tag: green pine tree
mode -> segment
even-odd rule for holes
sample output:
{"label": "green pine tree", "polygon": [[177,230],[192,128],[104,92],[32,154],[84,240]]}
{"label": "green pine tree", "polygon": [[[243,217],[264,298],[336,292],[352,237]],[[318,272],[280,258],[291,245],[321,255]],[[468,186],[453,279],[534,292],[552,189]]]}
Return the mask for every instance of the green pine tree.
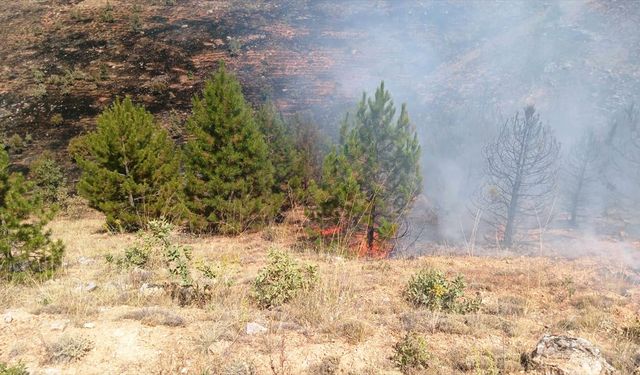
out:
{"label": "green pine tree", "polygon": [[194,97],[192,113],[187,122],[189,140],[185,146],[185,162],[187,203],[192,214],[190,220],[191,230],[236,234],[248,229],[257,227],[273,216],[279,207],[279,200],[272,195],[273,179],[273,167],[269,159],[269,151],[263,135],[255,121],[252,110],[243,96],[240,84],[234,76],[226,71],[225,66],[221,63],[219,69],[205,84],[201,97]]}
{"label": "green pine tree", "polygon": [[256,113],[256,121],[265,137],[266,142],[269,150],[269,158],[274,168],[274,199],[280,199],[282,203],[281,208],[285,210],[302,201],[303,195],[304,170],[301,161],[301,153],[295,149],[294,139],[288,126],[273,104],[268,103],[261,106]]}
{"label": "green pine tree", "polygon": [[182,207],[182,180],[180,174],[180,154],[166,131],[160,128],[155,122],[152,115],[141,106],[135,106],[128,96],[122,101],[118,99],[98,117],[96,130],[74,141],[71,147],[71,152],[82,171],[78,186],[79,193],[86,198],[91,206],[105,213],[108,225],[113,229],[132,231],[145,227],[148,221],[155,218],[177,219],[185,213]]}
{"label": "green pine tree", "polygon": [[320,200],[321,216],[348,218],[348,225],[365,230],[367,249],[372,250],[376,239],[385,240],[393,237],[397,230],[397,220],[407,209],[421,188],[421,178],[419,168],[420,148],[415,129],[411,126],[405,104],[401,106],[400,114],[396,118],[396,110],[389,93],[382,82],[372,98],[363,95],[354,116],[347,115],[342,125],[340,147],[325,158],[323,184],[326,198]]}
{"label": "green pine tree", "polygon": [[44,227],[50,220],[53,212],[43,208],[39,195],[31,193],[32,185],[26,181],[21,174],[9,172],[9,157],[2,146],[0,152],[0,278],[18,280],[23,279],[28,275],[39,277],[48,277],[61,264],[64,248],[62,241],[53,241],[50,237],[50,231],[46,231]]}

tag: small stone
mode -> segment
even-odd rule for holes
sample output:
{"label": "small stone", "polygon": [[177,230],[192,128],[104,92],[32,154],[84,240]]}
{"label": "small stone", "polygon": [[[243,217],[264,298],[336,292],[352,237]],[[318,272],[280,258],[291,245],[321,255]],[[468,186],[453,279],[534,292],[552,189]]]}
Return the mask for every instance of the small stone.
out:
{"label": "small stone", "polygon": [[67,326],[69,322],[68,320],[59,320],[52,322],[50,328],[52,329],[50,330],[64,331],[64,330]]}
{"label": "small stone", "polygon": [[8,313],[4,315],[4,322],[7,323],[7,324],[12,322],[13,320],[13,316],[10,314]]}
{"label": "small stone", "polygon": [[94,282],[90,282],[84,287],[85,291],[90,292],[94,291],[97,287],[97,284]]}
{"label": "small stone", "polygon": [[158,286],[153,286],[147,283],[143,283],[139,290],[139,291],[141,295],[148,297],[161,295],[163,292],[163,288],[162,288]]}
{"label": "small stone", "polygon": [[62,371],[60,369],[54,368],[48,368],[43,371],[43,374],[46,375],[62,375]]}
{"label": "small stone", "polygon": [[95,260],[94,259],[83,256],[81,256],[77,258],[77,261],[79,265],[88,265],[95,262]]}
{"label": "small stone", "polygon": [[90,329],[96,328],[95,327],[95,323],[91,322],[88,322],[83,324],[83,328]]}
{"label": "small stone", "polygon": [[184,24],[180,27],[184,28],[188,28],[188,25],[186,24]]}
{"label": "small stone", "polygon": [[250,335],[254,335],[266,333],[268,330],[267,328],[259,324],[254,322],[251,322],[246,325],[246,334]]}

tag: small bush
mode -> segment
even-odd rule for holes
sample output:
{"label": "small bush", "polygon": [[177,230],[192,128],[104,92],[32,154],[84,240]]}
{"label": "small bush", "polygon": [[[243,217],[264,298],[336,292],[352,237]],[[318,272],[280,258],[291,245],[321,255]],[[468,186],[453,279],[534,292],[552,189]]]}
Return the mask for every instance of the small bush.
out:
{"label": "small bush", "polygon": [[144,308],[130,312],[122,316],[123,319],[128,319],[140,321],[143,324],[149,326],[155,326],[162,325],[172,327],[184,326],[185,322],[182,317],[168,310],[157,308]]}
{"label": "small bush", "polygon": [[404,294],[408,301],[417,306],[421,306],[426,307],[431,310],[438,310],[462,313],[474,312],[478,310],[481,304],[480,298],[468,299],[464,298],[464,290],[466,286],[463,277],[458,276],[452,281],[448,280],[441,271],[425,269],[420,271],[409,280]]}
{"label": "small bush", "polygon": [[54,159],[51,154],[46,153],[31,164],[29,178],[34,184],[34,191],[42,200],[45,204],[52,205],[57,205],[64,208],[68,197],[67,182],[64,172]]}
{"label": "small bush", "polygon": [[291,256],[284,252],[280,251],[271,251],[269,254],[269,263],[258,275],[253,284],[255,297],[261,307],[268,308],[280,305],[287,302],[300,292],[311,288],[317,281],[317,267],[310,265],[300,266]]}
{"label": "small bush", "polygon": [[25,365],[20,363],[14,366],[10,366],[4,363],[0,363],[0,375],[29,375],[29,372],[27,370]]}
{"label": "small bush", "polygon": [[135,245],[125,249],[123,256],[114,257],[113,255],[109,254],[106,255],[106,259],[108,263],[114,264],[120,268],[125,268],[136,267],[145,268],[149,260],[149,251],[144,247]]}
{"label": "small bush", "polygon": [[54,126],[59,126],[63,124],[64,120],[63,116],[59,113],[54,113],[50,119],[50,123]]}
{"label": "small bush", "polygon": [[421,336],[413,332],[410,332],[399,342],[394,345],[394,354],[391,359],[396,366],[404,373],[408,373],[412,370],[416,370],[427,369],[430,358],[430,356],[428,352],[426,340]]}
{"label": "small bush", "polygon": [[93,347],[93,342],[87,338],[82,336],[76,337],[68,335],[63,335],[58,341],[48,346],[47,351],[51,362],[70,362],[78,360],[87,354]]}
{"label": "small bush", "polygon": [[8,138],[7,141],[7,145],[10,150],[14,153],[18,154],[23,153],[26,147],[26,143],[24,139],[18,134],[14,134]]}
{"label": "small bush", "polygon": [[334,356],[328,356],[323,358],[321,362],[315,365],[310,367],[308,371],[310,375],[333,375],[338,373],[340,366],[340,361],[341,361],[340,357]]}

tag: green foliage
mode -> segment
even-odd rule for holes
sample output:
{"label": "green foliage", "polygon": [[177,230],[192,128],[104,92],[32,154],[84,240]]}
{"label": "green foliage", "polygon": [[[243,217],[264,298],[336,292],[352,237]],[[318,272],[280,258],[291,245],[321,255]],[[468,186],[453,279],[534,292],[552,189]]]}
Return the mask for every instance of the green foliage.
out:
{"label": "green foliage", "polygon": [[15,133],[7,139],[7,146],[11,152],[15,153],[16,154],[21,154],[25,150],[27,143],[19,134]]}
{"label": "green foliage", "polygon": [[71,152],[82,171],[78,186],[79,193],[89,201],[90,206],[105,213],[108,227],[117,230],[136,230],[144,227],[149,220],[162,217],[172,220],[182,217],[184,213],[181,190],[182,181],[180,175],[180,154],[167,133],[154,122],[153,116],[141,106],[135,106],[128,97],[123,101],[118,99],[98,117],[96,130],[75,140],[71,147]]}
{"label": "green foliage", "polygon": [[274,216],[279,206],[279,199],[273,197],[273,167],[269,159],[269,151],[263,136],[254,120],[252,111],[243,96],[238,80],[226,71],[223,62],[217,72],[206,82],[201,97],[194,98],[192,113],[187,122],[189,140],[185,146],[185,165],[187,202],[191,213],[189,223],[192,230],[236,234],[248,229],[258,227]]}
{"label": "green foliage", "polygon": [[[372,98],[363,95],[354,116],[347,115],[341,127],[341,139],[339,147],[326,157],[323,169],[322,189],[326,192],[320,195],[317,202],[319,215],[352,228],[362,227],[366,231],[368,248],[372,249],[375,239],[385,240],[395,235],[392,224],[408,209],[410,204],[421,189],[421,178],[419,168],[420,149],[415,129],[410,123],[406,107],[402,105],[400,113],[396,118],[396,110],[389,93],[382,83]],[[345,217],[350,222],[344,223]]]}
{"label": "green foliage", "polygon": [[428,351],[426,339],[414,332],[407,333],[403,339],[394,345],[394,354],[391,359],[396,366],[404,373],[409,373],[413,370],[422,370],[427,368],[431,357]]}
{"label": "green foliage", "polygon": [[285,303],[302,291],[308,290],[316,284],[318,278],[317,273],[317,267],[310,265],[299,265],[291,256],[284,252],[274,250],[269,253],[269,263],[266,267],[262,269],[253,283],[255,297],[261,307],[268,308],[278,306]]}
{"label": "green foliage", "polygon": [[43,229],[51,218],[52,212],[44,208],[38,195],[31,193],[32,185],[24,180],[22,175],[15,173],[9,173],[9,159],[7,153],[0,148],[0,277],[16,280],[21,280],[30,275],[42,278],[49,277],[61,264],[64,248],[62,241],[52,241],[50,237],[50,231]]}
{"label": "green foliage", "polygon": [[138,238],[135,244],[127,248],[121,256],[116,256],[109,254],[106,257],[107,262],[115,265],[120,268],[128,268],[132,267],[149,268],[156,266],[160,266],[166,269],[172,277],[178,280],[182,286],[190,286],[193,282],[190,271],[191,251],[189,247],[182,246],[175,244],[171,237],[171,233],[173,230],[173,225],[169,222],[163,219],[153,220],[148,222],[147,230],[143,230],[138,233]]}
{"label": "green foliage", "polygon": [[29,375],[29,373],[25,365],[21,363],[16,364],[18,365],[10,366],[4,363],[0,363],[0,375]]}
{"label": "green foliage", "polygon": [[269,158],[274,168],[274,198],[282,200],[282,210],[287,209],[296,203],[301,203],[304,199],[306,191],[304,184],[311,178],[305,174],[305,169],[301,155],[303,152],[296,148],[294,136],[292,132],[273,104],[269,103],[260,107],[256,114],[256,121],[265,137],[269,150]]}
{"label": "green foliage", "polygon": [[34,193],[39,196],[44,203],[51,206],[55,205],[60,207],[65,205],[68,197],[67,181],[63,170],[50,153],[46,152],[33,162],[30,167],[29,178],[34,185]]}
{"label": "green foliage", "polygon": [[115,20],[114,13],[114,9],[112,5],[108,2],[107,2],[106,6],[103,7],[100,13],[100,18],[102,22],[109,23],[113,23]]}
{"label": "green foliage", "polygon": [[56,113],[51,116],[50,121],[51,125],[55,126],[59,126],[63,124],[64,120],[64,118],[60,113]]}
{"label": "green foliage", "polygon": [[464,314],[465,313],[474,312],[479,309],[481,302],[480,298],[468,299],[464,298],[464,291],[466,286],[463,277],[458,276],[452,281],[448,280],[444,274],[437,270],[427,269],[423,269],[410,278],[405,290],[405,296],[408,301],[417,306],[422,306],[432,310],[455,312]]}

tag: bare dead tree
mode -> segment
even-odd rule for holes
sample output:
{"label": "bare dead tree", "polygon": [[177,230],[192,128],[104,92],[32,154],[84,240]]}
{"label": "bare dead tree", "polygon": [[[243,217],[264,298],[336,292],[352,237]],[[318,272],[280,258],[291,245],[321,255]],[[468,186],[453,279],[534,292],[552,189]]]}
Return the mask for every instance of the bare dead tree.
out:
{"label": "bare dead tree", "polygon": [[598,182],[599,176],[597,169],[599,160],[599,144],[593,132],[589,129],[571,149],[564,168],[562,174],[565,189],[567,209],[570,216],[569,221],[572,226],[577,226],[579,216],[583,216],[585,211],[589,205],[593,186]]}
{"label": "bare dead tree", "polygon": [[533,106],[526,106],[522,114],[518,112],[503,124],[496,139],[485,146],[483,154],[486,160],[485,174],[486,182],[479,203],[486,213],[485,221],[503,232],[501,244],[506,247],[512,247],[518,227],[524,223],[525,219],[534,217],[545,211],[554,192],[560,146],[549,127],[543,125]]}

